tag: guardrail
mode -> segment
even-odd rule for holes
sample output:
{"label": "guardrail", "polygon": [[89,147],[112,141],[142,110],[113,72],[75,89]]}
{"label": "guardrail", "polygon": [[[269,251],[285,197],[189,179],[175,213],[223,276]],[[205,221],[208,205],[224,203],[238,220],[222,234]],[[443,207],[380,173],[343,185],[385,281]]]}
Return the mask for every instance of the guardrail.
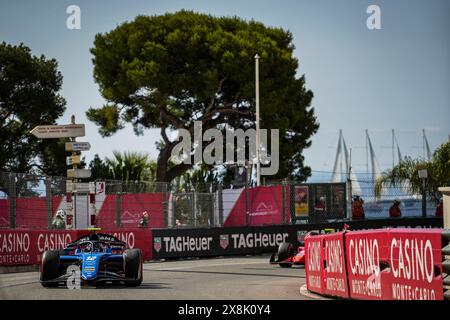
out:
{"label": "guardrail", "polygon": [[[86,234],[90,233],[90,231],[84,230],[65,231],[39,230],[0,230],[0,266],[36,265],[40,263],[43,252],[47,250],[58,250],[63,248],[69,243]],[[152,260],[151,244],[152,240],[152,233],[150,229],[108,229],[101,232],[111,234],[125,242],[129,248],[140,248],[143,254],[144,260]]]}
{"label": "guardrail", "polygon": [[[402,227],[442,228],[442,219],[436,218],[405,218],[401,219],[387,219],[360,221],[341,221],[329,223],[265,226],[208,228],[151,229],[141,228],[125,228],[116,229],[112,228],[102,229],[102,232],[113,234],[128,243],[130,247],[137,247],[142,249],[145,260],[172,258],[256,254],[276,251],[281,242],[288,241],[296,245],[302,240],[308,231],[324,232],[325,229],[331,229],[335,231],[343,230],[346,223],[353,230],[389,227]],[[47,249],[60,249],[87,231],[83,230],[66,231],[48,230],[0,230],[0,266],[9,265],[27,265],[39,263],[41,254]]]}
{"label": "guardrail", "polygon": [[443,281],[444,276],[443,270],[447,264],[442,262],[442,229],[395,229],[389,228],[381,230],[355,231],[347,231],[326,235],[307,236],[305,240],[306,260],[305,266],[308,290],[324,295],[343,298],[379,300],[444,300]]}

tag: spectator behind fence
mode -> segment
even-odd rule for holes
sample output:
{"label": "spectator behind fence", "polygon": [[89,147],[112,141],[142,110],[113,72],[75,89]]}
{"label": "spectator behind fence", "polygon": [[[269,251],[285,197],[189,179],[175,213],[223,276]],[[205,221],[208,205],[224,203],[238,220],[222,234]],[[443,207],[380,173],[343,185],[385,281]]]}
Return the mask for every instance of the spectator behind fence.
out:
{"label": "spectator behind fence", "polygon": [[364,202],[362,198],[358,195],[355,195],[352,202],[352,219],[364,219],[365,217],[364,207],[363,206]]}
{"label": "spectator behind fence", "polygon": [[139,223],[139,227],[144,228],[148,228],[149,222],[149,217],[147,211],[144,211],[142,214],[142,218],[141,218]]}
{"label": "spectator behind fence", "polygon": [[389,210],[389,215],[392,219],[393,218],[401,217],[400,202],[401,204],[400,200],[396,199],[392,205]]}
{"label": "spectator behind fence", "polygon": [[314,208],[315,214],[315,219],[318,221],[320,221],[326,218],[326,208],[325,199],[324,197],[320,197]]}
{"label": "spectator behind fence", "polygon": [[51,228],[55,230],[62,230],[66,229],[65,216],[65,211],[60,209],[61,210],[58,210],[55,216],[52,221]]}
{"label": "spectator behind fence", "polygon": [[440,198],[439,203],[436,208],[435,212],[435,216],[438,217],[443,217],[443,198]]}

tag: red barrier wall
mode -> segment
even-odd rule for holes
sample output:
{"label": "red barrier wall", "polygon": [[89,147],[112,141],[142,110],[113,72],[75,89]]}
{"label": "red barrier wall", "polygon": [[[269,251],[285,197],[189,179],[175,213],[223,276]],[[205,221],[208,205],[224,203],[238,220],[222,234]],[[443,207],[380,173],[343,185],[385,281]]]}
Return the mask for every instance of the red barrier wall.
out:
{"label": "red barrier wall", "polygon": [[350,294],[351,298],[374,300],[380,299],[391,300],[389,288],[389,268],[388,240],[388,232],[384,230],[370,230],[368,231],[359,231],[346,233],[345,238],[346,256]]}
{"label": "red barrier wall", "polygon": [[77,239],[77,231],[36,231],[0,230],[0,265],[29,265],[38,264],[44,251],[49,250],[56,250],[61,249],[69,243]]}
{"label": "red barrier wall", "polygon": [[0,199],[0,228],[7,228],[10,226],[9,215],[9,201],[6,199]]}
{"label": "red barrier wall", "polygon": [[307,236],[305,239],[305,247],[306,257],[305,262],[306,282],[308,290],[321,294],[324,293],[323,287],[323,272],[324,268],[323,259],[324,254],[323,247],[323,238],[322,234],[317,236]]}
{"label": "red barrier wall", "polygon": [[[334,296],[349,297],[356,299],[401,300],[443,300],[442,254],[441,229],[385,229],[379,230],[338,233],[329,235],[310,236],[305,239],[306,253],[306,262],[305,266],[308,290],[322,294]],[[315,280],[309,276],[321,277],[320,288]],[[321,251],[317,248],[318,244],[322,244]],[[350,290],[341,290],[345,285]],[[341,244],[345,251],[341,250]]]}
{"label": "red barrier wall", "polygon": [[404,231],[391,229],[389,232],[389,256],[391,271],[388,277],[391,285],[390,289],[393,300],[443,300],[442,262],[441,231],[429,230],[424,230]]}
{"label": "red barrier wall", "polygon": [[[40,263],[40,259],[44,251],[49,250],[56,250],[64,248],[67,244],[90,232],[85,230],[65,231],[43,231],[33,230],[29,231],[7,230],[0,230],[0,265],[32,265]],[[105,233],[111,234],[126,242],[129,248],[140,248],[143,254],[144,260],[151,260],[152,256],[152,244],[151,229],[122,230],[101,230]]]}
{"label": "red barrier wall", "polygon": [[346,267],[345,259],[344,236],[344,232],[339,232],[322,236],[323,246],[323,294],[345,298],[349,297]]}
{"label": "red barrier wall", "polygon": [[[282,186],[259,186],[261,187],[250,188],[249,191],[250,219],[250,226],[272,225],[283,224]],[[244,190],[239,197],[224,224],[225,227],[240,226],[246,226],[246,194]],[[286,218],[288,222],[290,221],[289,204],[289,193],[287,190],[286,195]]]}
{"label": "red barrier wall", "polygon": [[[149,225],[153,228],[165,228],[163,205],[163,193],[146,193],[144,194],[123,194],[121,210],[122,208],[121,225],[125,228],[136,228],[138,225],[144,211],[147,211],[149,215]],[[117,195],[107,195],[98,214],[97,225],[102,228],[115,228],[117,219],[116,215],[117,207]]]}
{"label": "red barrier wall", "polygon": [[[47,228],[46,203],[46,198],[42,197],[32,197],[28,198],[16,198],[16,229],[43,229]],[[10,204],[8,199],[2,199],[0,202],[0,228],[9,228],[9,206]],[[62,200],[62,196],[52,196],[52,211],[54,215]]]}

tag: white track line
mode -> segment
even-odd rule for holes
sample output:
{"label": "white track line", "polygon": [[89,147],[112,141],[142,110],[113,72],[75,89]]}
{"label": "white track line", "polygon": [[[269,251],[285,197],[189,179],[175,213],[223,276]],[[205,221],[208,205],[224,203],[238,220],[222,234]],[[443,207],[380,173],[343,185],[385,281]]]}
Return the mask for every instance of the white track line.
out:
{"label": "white track line", "polygon": [[329,299],[324,297],[313,293],[308,290],[307,289],[306,284],[305,284],[301,286],[299,292],[300,290],[300,294],[312,299],[319,300],[331,300]]}

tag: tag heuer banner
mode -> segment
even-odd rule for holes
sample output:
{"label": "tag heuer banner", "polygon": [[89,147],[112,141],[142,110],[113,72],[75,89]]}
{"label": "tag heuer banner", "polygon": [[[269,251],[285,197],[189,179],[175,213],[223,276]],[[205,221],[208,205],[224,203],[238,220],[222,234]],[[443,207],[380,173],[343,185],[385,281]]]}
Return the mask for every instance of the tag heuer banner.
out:
{"label": "tag heuer banner", "polygon": [[405,218],[396,220],[388,219],[383,219],[359,221],[345,221],[329,223],[288,225],[217,228],[189,229],[185,228],[163,229],[153,229],[153,259],[168,258],[198,257],[254,254],[276,252],[280,244],[284,242],[290,242],[296,247],[303,241],[308,231],[314,231],[325,234],[328,230],[343,230],[346,223],[351,230],[380,228],[387,227],[442,227],[442,219],[436,218]]}

